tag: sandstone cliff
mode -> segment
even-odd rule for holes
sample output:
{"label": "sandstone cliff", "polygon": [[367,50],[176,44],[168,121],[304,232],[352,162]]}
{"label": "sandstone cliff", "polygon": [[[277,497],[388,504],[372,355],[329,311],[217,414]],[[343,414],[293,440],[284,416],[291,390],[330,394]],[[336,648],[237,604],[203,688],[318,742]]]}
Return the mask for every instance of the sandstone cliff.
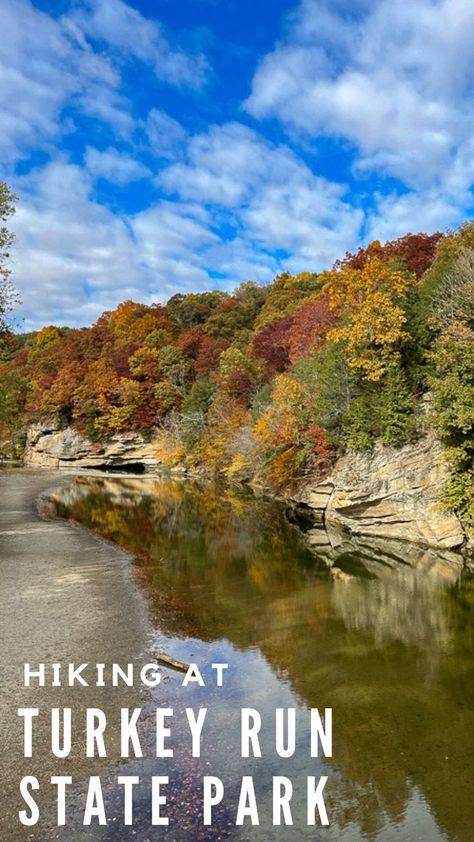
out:
{"label": "sandstone cliff", "polygon": [[462,526],[454,513],[442,510],[439,499],[450,474],[441,445],[430,433],[417,442],[399,449],[377,446],[371,453],[349,453],[340,458],[329,478],[322,484],[307,483],[293,498],[296,504],[309,507],[327,524],[345,528],[356,535],[377,536],[414,542],[442,548],[455,548],[463,545],[464,537]]}
{"label": "sandstone cliff", "polygon": [[115,469],[119,468],[150,472],[159,468],[159,462],[156,457],[153,439],[148,440],[138,433],[126,433],[114,436],[104,442],[92,442],[70,426],[62,430],[57,418],[51,416],[30,427],[28,431],[24,461],[26,465],[51,468],[66,468],[70,467]]}
{"label": "sandstone cliff", "polygon": [[[349,453],[339,459],[329,478],[323,483],[306,482],[291,498],[291,503],[327,526],[335,525],[354,534],[402,540],[445,549],[461,547],[465,538],[460,522],[453,513],[444,511],[440,504],[441,493],[449,475],[441,444],[429,433],[417,442],[399,449],[377,446],[372,453]],[[28,434],[25,458],[25,464],[39,467],[120,469],[150,473],[159,471],[161,466],[156,454],[156,441],[135,433],[119,434],[106,441],[93,443],[72,428],[61,429],[57,419],[50,417],[31,427]]]}

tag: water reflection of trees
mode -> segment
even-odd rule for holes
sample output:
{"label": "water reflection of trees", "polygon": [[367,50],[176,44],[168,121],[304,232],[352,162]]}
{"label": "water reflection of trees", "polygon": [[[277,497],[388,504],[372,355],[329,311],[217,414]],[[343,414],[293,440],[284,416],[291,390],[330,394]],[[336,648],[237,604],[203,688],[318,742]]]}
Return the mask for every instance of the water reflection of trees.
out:
{"label": "water reflection of trees", "polygon": [[212,489],[195,484],[109,479],[83,480],[64,493],[58,505],[63,512],[122,545],[137,557],[137,570],[148,593],[156,625],[167,634],[213,640],[225,637],[241,650],[258,646],[276,673],[288,677],[294,690],[307,706],[334,707],[335,733],[335,763],[341,774],[335,810],[342,828],[357,820],[367,839],[375,839],[383,821],[400,822],[417,786],[429,803],[439,826],[453,839],[468,842],[472,837],[474,809],[470,791],[474,756],[473,591],[471,581],[460,581],[460,566],[451,554],[380,542],[352,542],[332,536],[316,536],[314,553],[287,520],[279,506],[238,489]]}

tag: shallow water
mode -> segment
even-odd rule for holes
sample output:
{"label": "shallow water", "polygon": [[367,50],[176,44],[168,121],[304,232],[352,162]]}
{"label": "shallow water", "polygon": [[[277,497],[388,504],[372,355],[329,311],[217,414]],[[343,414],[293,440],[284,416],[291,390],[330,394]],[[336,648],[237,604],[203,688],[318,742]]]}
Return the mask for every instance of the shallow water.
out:
{"label": "shallow water", "polygon": [[[176,757],[168,761],[153,759],[151,748],[144,758],[108,767],[107,807],[111,817],[107,828],[86,829],[89,839],[250,840],[324,839],[341,842],[411,842],[472,841],[474,822],[474,665],[473,648],[474,584],[455,555],[386,542],[356,542],[322,532],[304,535],[287,521],[281,506],[237,489],[214,489],[191,483],[138,479],[82,477],[54,492],[54,511],[119,544],[135,558],[132,575],[145,604],[147,628],[120,602],[131,645],[137,623],[137,649],[164,650],[177,659],[200,664],[207,686],[181,688],[181,675],[164,669],[165,681],[147,697],[148,710],[162,704],[174,708],[173,742]],[[309,759],[309,707],[334,708],[334,751],[331,760]],[[331,826],[320,830],[305,827],[304,787],[307,775],[328,775],[326,798]],[[257,708],[263,716],[262,759],[240,760],[238,714],[241,706]],[[170,775],[172,827],[152,831],[149,820],[149,777],[154,774]],[[297,707],[297,749],[294,757],[282,760],[274,754],[274,720],[276,707]],[[202,774],[216,774],[225,782],[226,796],[213,829],[203,829],[199,812]],[[272,827],[271,776],[287,775],[294,783],[293,827]],[[121,826],[121,804],[113,784],[116,773],[141,775],[134,832]],[[242,775],[254,775],[261,826],[235,828],[236,799]],[[189,760],[189,736],[182,713],[185,706],[208,708],[201,760]],[[222,690],[211,685],[212,663],[225,661],[230,665]],[[72,825],[57,834],[62,839],[84,838],[77,813],[72,811]],[[153,735],[149,719],[142,728],[143,740],[149,749]],[[83,764],[77,766],[76,804],[80,805]],[[113,709],[124,702],[117,696],[109,699],[113,732]],[[103,642],[110,661],[115,641]],[[85,659],[81,650],[69,653],[75,662]],[[112,580],[109,603],[117,599]]]}

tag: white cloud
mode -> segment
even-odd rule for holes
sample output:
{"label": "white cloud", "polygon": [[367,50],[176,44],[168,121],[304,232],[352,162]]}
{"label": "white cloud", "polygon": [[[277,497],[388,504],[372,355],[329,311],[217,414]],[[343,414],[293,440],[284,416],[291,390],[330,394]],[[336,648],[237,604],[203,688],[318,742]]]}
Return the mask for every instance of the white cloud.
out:
{"label": "white cloud", "polygon": [[292,271],[317,270],[330,267],[336,258],[348,248],[353,248],[358,244],[363,217],[363,213],[342,200],[343,190],[338,186],[300,171],[295,173],[287,183],[268,183],[258,192],[242,215],[242,224],[255,241],[270,251],[287,251],[286,267]]}
{"label": "white cloud", "polygon": [[179,289],[206,289],[209,285],[209,277],[205,268],[207,248],[219,242],[218,236],[210,230],[210,219],[202,209],[192,205],[161,202],[151,209],[128,218],[118,216],[92,198],[92,181],[85,170],[69,164],[56,162],[18,180],[14,187],[23,195],[12,224],[17,236],[14,267],[15,282],[21,294],[28,327],[50,323],[87,324],[103,311],[128,298],[148,302],[166,299]]}
{"label": "white cloud", "polygon": [[97,178],[103,178],[114,184],[124,185],[134,181],[142,179],[151,175],[151,170],[140,161],[126,154],[119,152],[112,148],[100,151],[92,147],[87,147],[85,154],[85,162],[88,172],[93,176]]}
{"label": "white cloud", "polygon": [[[316,137],[329,136],[351,141],[360,152],[359,168],[375,169],[403,180],[412,187],[423,188],[435,182],[446,183],[462,148],[473,137],[474,121],[472,110],[474,4],[459,0],[383,0],[357,6],[326,0],[303,0],[288,26],[285,38],[260,62],[246,107],[256,117],[276,116],[291,129]],[[465,170],[462,180],[465,189],[472,173]]]}
{"label": "white cloud", "polygon": [[[51,151],[59,138],[73,127],[70,110],[88,115],[110,126],[122,137],[130,137],[134,128],[133,103],[121,92],[123,72],[132,56],[152,67],[161,80],[176,86],[200,87],[205,79],[207,64],[203,55],[188,55],[178,47],[173,47],[157,21],[145,18],[121,0],[89,0],[86,10],[76,5],[70,14],[55,18],[40,11],[28,0],[1,0],[0,79],[0,107],[2,111],[2,131],[0,135],[0,155],[4,163],[27,155],[30,150],[39,148]],[[69,110],[68,121],[62,119],[66,105]]]}
{"label": "white cloud", "polygon": [[238,205],[247,200],[250,192],[261,183],[267,172],[265,153],[270,151],[270,147],[263,139],[242,124],[233,123],[222,126],[211,127],[208,132],[196,135],[190,139],[186,162],[174,164],[163,171],[160,177],[160,182],[169,192],[176,193],[185,198],[231,207]]}
{"label": "white cloud", "polygon": [[87,116],[95,119],[101,123],[112,128],[114,136],[126,140],[130,140],[134,131],[135,121],[131,112],[131,104],[127,98],[118,92],[99,84],[92,83],[78,96],[75,102],[77,109]]}
{"label": "white cloud", "polygon": [[415,232],[422,231],[430,233],[437,231],[443,231],[456,224],[462,216],[462,207],[437,190],[433,189],[425,192],[416,193],[412,191],[402,195],[394,194],[376,196],[376,209],[368,216],[366,237],[368,242],[374,239],[384,241],[402,236],[409,232]]}
{"label": "white cloud", "polygon": [[66,100],[82,95],[93,83],[98,91],[113,90],[119,82],[117,72],[106,57],[94,55],[88,44],[80,40],[77,32],[36,9],[26,0],[11,0],[1,6],[2,36],[0,40],[0,106],[2,110],[2,131],[0,135],[0,148],[3,161],[15,159],[26,149],[41,146],[56,140],[63,130],[59,117]]}
{"label": "white cloud", "polygon": [[[134,215],[120,216],[93,199],[93,176],[110,172],[110,177],[129,178],[137,163],[109,149],[102,153],[89,149],[86,169],[57,161],[15,180],[14,187],[21,197],[14,223],[17,239],[15,254],[15,281],[21,293],[28,327],[47,323],[87,324],[100,313],[129,297],[149,302],[168,298],[177,291],[202,291],[214,285],[217,276],[221,287],[231,288],[247,278],[266,282],[281,270],[317,269],[330,264],[347,247],[356,246],[362,216],[345,203],[341,187],[317,178],[286,147],[273,147],[252,131],[234,125],[221,127],[222,152],[218,171],[214,159],[204,156],[200,167],[188,165],[182,193],[176,201],[157,199],[151,207]],[[242,151],[242,163],[253,161],[240,180],[243,189],[230,185],[228,171],[229,161],[238,169],[238,148]],[[192,176],[209,187],[195,199],[192,187]],[[217,150],[219,130],[214,128],[207,139],[211,147]],[[212,162],[212,179],[205,171],[204,161]],[[207,138],[202,135],[196,145],[203,152]],[[242,145],[228,143],[233,133]],[[235,196],[236,204],[229,204],[229,195]],[[230,159],[226,159],[223,148],[228,147]]]}
{"label": "white cloud", "polygon": [[96,40],[103,41],[110,47],[125,56],[132,55],[151,66],[158,78],[172,84],[190,86],[198,89],[205,81],[208,69],[207,61],[202,54],[190,55],[177,46],[171,44],[165,35],[159,22],[150,18],[146,18],[136,9],[121,0],[88,0],[85,7],[81,8],[75,12],[73,18],[80,26],[86,34]]}
{"label": "white cloud", "polygon": [[144,126],[153,154],[158,158],[172,159],[178,157],[186,138],[186,134],[185,130],[181,124],[163,111],[154,108],[150,110]]}
{"label": "white cloud", "polygon": [[108,307],[132,294],[139,295],[144,280],[134,255],[135,245],[126,221],[111,213],[107,208],[92,201],[90,197],[91,184],[84,170],[74,166],[57,162],[18,180],[14,185],[21,197],[12,225],[17,235],[17,244],[14,255],[15,283],[19,289],[28,326],[53,322],[60,323],[87,323]]}
{"label": "white cloud", "polygon": [[363,214],[344,201],[345,187],[317,177],[289,147],[271,144],[260,135],[241,124],[233,123],[213,127],[206,133],[191,137],[186,162],[172,165],[160,173],[160,184],[183,199],[204,202],[214,207],[215,217],[232,225],[241,237],[270,253],[276,251],[287,253],[287,266],[293,266],[318,269],[331,263],[340,252],[357,244]]}

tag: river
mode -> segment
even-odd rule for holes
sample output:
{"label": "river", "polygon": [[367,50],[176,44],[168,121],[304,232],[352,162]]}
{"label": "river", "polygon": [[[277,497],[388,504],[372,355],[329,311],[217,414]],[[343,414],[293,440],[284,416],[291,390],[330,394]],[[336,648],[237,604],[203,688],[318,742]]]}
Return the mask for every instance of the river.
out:
{"label": "river", "polygon": [[[474,822],[474,580],[455,554],[384,541],[357,541],[322,531],[307,536],[287,519],[283,506],[238,488],[214,487],[193,482],[112,476],[79,476],[21,470],[0,472],[0,581],[2,788],[1,837],[10,840],[171,840],[177,842],[232,840],[240,842],[320,839],[347,842],[472,842]],[[182,688],[182,674],[165,668],[158,688],[23,688],[22,663],[147,663],[158,649],[181,661],[199,663],[206,685]],[[78,722],[86,706],[103,707],[108,719],[108,759],[85,760],[83,730],[76,733],[70,759],[51,758],[47,710],[68,705]],[[152,712],[158,705],[173,708],[173,758],[158,761],[149,749],[142,759],[120,760],[118,712],[124,706],[144,708],[141,738],[147,750],[153,744]],[[333,758],[309,759],[309,708],[333,708],[334,740]],[[319,829],[305,827],[304,787],[307,775],[328,775],[326,798],[331,827]],[[262,758],[241,760],[237,714],[242,706],[262,712]],[[272,826],[271,776],[286,775],[294,783],[293,828]],[[90,774],[103,777],[108,826],[83,828],[84,788]],[[23,773],[39,776],[41,819],[33,829],[20,827],[18,782]],[[274,744],[275,708],[297,709],[297,746],[293,758],[277,758]],[[151,829],[148,780],[154,774],[170,776],[169,828]],[[236,800],[242,775],[253,775],[261,825],[235,827]],[[201,781],[208,774],[222,778],[226,793],[212,828],[202,828]],[[183,713],[186,706],[208,708],[202,759],[191,759]],[[49,775],[72,775],[67,828],[56,828]],[[32,760],[22,758],[17,708],[26,705],[40,708]],[[122,805],[115,778],[119,775],[139,775],[133,829],[122,826]],[[212,663],[229,664],[222,689],[214,685]],[[36,513],[36,499],[45,494],[44,520]]]}

